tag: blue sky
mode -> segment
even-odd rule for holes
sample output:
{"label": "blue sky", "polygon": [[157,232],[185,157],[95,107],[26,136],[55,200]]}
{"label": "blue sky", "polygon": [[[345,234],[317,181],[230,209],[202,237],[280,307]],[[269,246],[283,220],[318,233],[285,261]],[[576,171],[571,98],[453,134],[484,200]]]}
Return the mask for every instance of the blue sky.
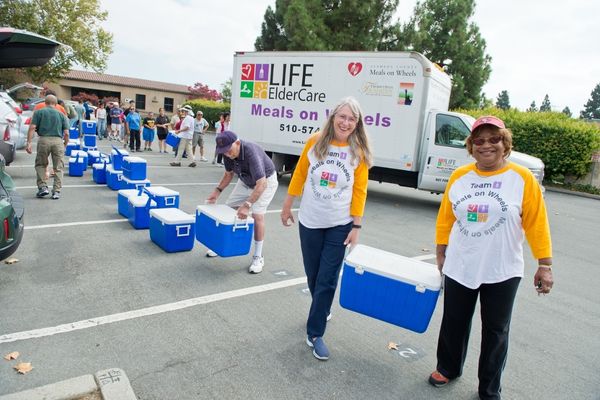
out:
{"label": "blue sky", "polygon": [[[572,0],[568,2],[553,0],[480,0],[473,19],[487,43],[487,52],[492,58],[492,75],[483,90],[488,97],[495,99],[501,90],[508,90],[512,104],[523,111],[534,99],[539,107],[545,94],[549,95],[554,110],[560,111],[567,105],[577,117],[594,88],[600,81],[600,25],[598,21],[600,2],[589,0]],[[233,54],[237,51],[252,51],[268,4],[274,7],[275,0],[221,0],[217,2],[198,0],[161,0],[156,2],[101,0],[102,8],[109,11],[109,16],[103,27],[114,34],[114,46],[106,72],[112,74],[189,85],[199,81],[217,90],[232,74]],[[403,22],[408,19],[414,7],[415,0],[401,0],[397,15]]]}

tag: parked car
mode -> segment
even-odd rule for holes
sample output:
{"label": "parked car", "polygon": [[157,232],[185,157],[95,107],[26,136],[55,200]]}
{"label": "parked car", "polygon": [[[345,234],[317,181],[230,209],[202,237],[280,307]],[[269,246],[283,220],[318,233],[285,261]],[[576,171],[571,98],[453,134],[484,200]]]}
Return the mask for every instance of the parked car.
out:
{"label": "parked car", "polygon": [[15,158],[16,148],[13,138],[17,138],[19,135],[18,122],[19,124],[19,117],[8,102],[3,96],[0,96],[0,153],[3,157],[7,166],[11,164]]}
{"label": "parked car", "polygon": [[[1,100],[0,105],[0,135],[4,135],[0,144],[0,221],[2,225],[0,229],[0,261],[10,256],[17,250],[22,238],[24,229],[24,205],[23,198],[16,192],[14,183],[9,175],[5,173],[5,168],[14,158],[14,144],[10,140],[12,130],[16,129],[17,115],[11,106],[7,101]],[[7,27],[0,27],[0,68],[19,68],[45,65],[54,55],[60,43],[34,33]],[[12,144],[12,150],[7,153],[13,157],[9,160],[3,157],[2,148]]]}

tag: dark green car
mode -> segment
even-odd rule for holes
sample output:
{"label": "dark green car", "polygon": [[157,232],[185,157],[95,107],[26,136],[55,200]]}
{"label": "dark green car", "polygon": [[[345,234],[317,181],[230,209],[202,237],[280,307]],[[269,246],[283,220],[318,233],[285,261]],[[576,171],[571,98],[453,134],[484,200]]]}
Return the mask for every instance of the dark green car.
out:
{"label": "dark green car", "polygon": [[[34,33],[9,27],[0,27],[0,68],[16,68],[41,66],[47,63],[54,55],[60,43],[45,37]],[[17,249],[23,236],[24,226],[23,220],[24,212],[24,202],[22,196],[16,192],[13,180],[5,171],[6,161],[0,153],[0,261],[10,257]]]}

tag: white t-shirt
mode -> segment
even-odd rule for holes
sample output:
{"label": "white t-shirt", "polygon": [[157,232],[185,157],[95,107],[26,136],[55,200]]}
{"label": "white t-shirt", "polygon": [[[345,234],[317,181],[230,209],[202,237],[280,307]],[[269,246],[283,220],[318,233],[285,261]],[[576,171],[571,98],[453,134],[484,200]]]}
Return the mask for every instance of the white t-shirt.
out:
{"label": "white t-shirt", "polygon": [[208,123],[206,119],[202,118],[199,121],[196,117],[196,119],[194,119],[194,133],[203,133],[205,129],[208,125]]}
{"label": "white t-shirt", "polygon": [[[192,116],[188,115],[183,119],[182,123],[181,121],[179,136],[184,139],[191,139],[193,138],[194,128],[194,119]],[[187,127],[189,129],[185,130],[183,130]]]}

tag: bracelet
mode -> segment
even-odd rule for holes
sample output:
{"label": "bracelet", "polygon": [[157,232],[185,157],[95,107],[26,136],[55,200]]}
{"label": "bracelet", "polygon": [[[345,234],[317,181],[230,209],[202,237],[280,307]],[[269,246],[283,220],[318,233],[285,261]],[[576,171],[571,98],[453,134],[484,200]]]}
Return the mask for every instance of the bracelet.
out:
{"label": "bracelet", "polygon": [[361,229],[362,227],[362,225],[356,224],[352,224],[352,229]]}
{"label": "bracelet", "polygon": [[222,190],[221,188],[217,186],[215,189],[220,193],[221,193],[223,192],[223,188]]}
{"label": "bracelet", "polygon": [[551,272],[552,270],[552,269],[551,265],[541,264],[540,265],[539,263],[538,268],[545,269]]}

